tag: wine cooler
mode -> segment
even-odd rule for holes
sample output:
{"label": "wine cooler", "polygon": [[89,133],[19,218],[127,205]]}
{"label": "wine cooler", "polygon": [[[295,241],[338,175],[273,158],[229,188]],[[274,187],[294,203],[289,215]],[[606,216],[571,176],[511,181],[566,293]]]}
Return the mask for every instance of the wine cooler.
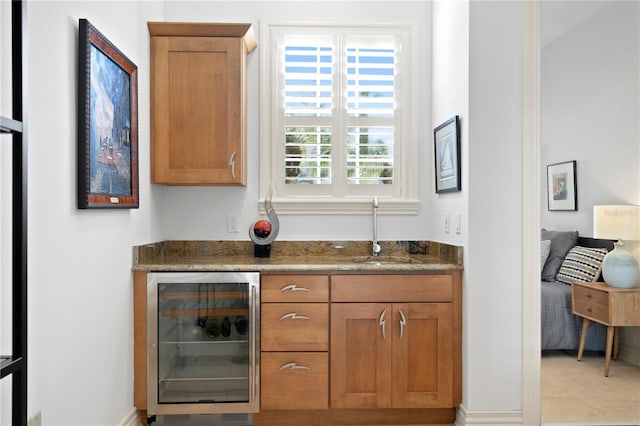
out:
{"label": "wine cooler", "polygon": [[252,413],[259,411],[259,291],[260,275],[256,272],[160,272],[148,274],[148,286],[147,373],[148,411],[149,415],[160,414]]}

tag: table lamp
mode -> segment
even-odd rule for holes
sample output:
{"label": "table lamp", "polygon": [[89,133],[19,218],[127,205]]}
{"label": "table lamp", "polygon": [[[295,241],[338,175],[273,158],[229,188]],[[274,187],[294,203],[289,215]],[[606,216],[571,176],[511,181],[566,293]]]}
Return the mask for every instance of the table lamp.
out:
{"label": "table lamp", "polygon": [[609,286],[620,288],[632,288],[638,284],[638,260],[627,251],[622,240],[640,240],[640,206],[632,205],[602,205],[593,207],[594,218],[593,229],[594,238],[611,239],[617,239],[618,243],[614,243],[614,249],[605,256],[602,267],[603,278]]}

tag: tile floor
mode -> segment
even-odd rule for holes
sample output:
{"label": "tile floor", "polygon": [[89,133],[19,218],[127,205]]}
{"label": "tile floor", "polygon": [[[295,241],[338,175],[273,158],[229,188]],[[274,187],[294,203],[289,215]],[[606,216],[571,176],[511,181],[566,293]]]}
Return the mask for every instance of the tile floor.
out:
{"label": "tile floor", "polygon": [[577,352],[544,351],[541,361],[541,417],[543,423],[550,423],[613,424],[640,425],[640,368],[622,360],[611,361],[609,377],[604,377],[604,355],[593,352],[586,352],[581,362],[577,362]]}

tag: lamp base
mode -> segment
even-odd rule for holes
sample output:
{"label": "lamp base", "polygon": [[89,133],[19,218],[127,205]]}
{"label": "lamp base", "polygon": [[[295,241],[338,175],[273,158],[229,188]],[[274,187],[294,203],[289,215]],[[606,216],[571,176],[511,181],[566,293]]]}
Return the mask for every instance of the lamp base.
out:
{"label": "lamp base", "polygon": [[614,243],[614,250],[608,253],[603,260],[602,270],[602,274],[605,281],[609,286],[619,288],[632,288],[636,286],[638,282],[638,262],[635,257],[628,252],[622,242]]}

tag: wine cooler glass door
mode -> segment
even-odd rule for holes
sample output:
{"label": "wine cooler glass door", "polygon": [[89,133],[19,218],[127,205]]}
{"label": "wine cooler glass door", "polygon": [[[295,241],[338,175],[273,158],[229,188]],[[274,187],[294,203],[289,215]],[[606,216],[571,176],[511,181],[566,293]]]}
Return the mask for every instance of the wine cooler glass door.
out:
{"label": "wine cooler glass door", "polygon": [[150,347],[150,371],[154,377],[149,380],[149,393],[154,406],[151,411],[160,414],[242,412],[257,412],[257,310],[256,295],[259,284],[259,275],[255,273],[163,273],[154,275],[154,282],[150,284],[150,300],[156,302],[153,310],[154,322],[149,321]]}

